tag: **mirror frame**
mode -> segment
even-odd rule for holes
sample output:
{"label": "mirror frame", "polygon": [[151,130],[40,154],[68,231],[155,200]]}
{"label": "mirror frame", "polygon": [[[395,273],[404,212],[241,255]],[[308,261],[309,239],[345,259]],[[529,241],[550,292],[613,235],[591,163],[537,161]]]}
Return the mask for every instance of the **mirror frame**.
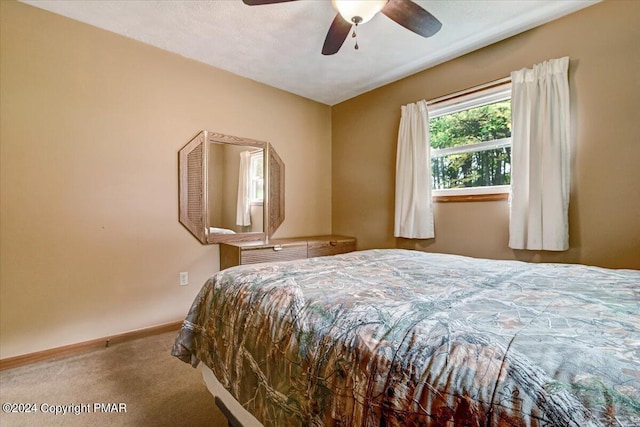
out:
{"label": "mirror frame", "polygon": [[[252,241],[257,240],[268,240],[282,223],[284,219],[284,164],[273,147],[267,142],[202,130],[178,152],[179,186],[179,221],[199,241],[203,244],[212,244],[224,242]],[[263,203],[263,232],[255,232],[228,234],[210,234],[210,228],[208,210],[208,175],[209,149],[211,143],[241,145],[255,147],[263,149],[265,154],[264,169],[265,183],[264,192],[266,196]]]}

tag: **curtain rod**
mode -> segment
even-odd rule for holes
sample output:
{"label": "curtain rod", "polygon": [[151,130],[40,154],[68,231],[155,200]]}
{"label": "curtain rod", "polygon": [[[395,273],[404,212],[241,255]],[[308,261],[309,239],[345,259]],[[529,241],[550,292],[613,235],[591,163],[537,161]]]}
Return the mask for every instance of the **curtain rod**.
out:
{"label": "curtain rod", "polygon": [[509,83],[511,83],[511,77],[509,76],[477,86],[472,87],[474,88],[469,88],[447,95],[427,101],[427,106],[431,106],[447,101],[465,96],[471,94],[494,87],[495,87]]}

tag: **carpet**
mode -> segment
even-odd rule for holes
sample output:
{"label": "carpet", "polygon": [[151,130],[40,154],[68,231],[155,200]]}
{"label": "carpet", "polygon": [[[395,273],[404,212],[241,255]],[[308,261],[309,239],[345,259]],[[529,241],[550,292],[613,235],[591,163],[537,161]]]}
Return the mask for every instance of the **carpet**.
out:
{"label": "carpet", "polygon": [[[200,426],[227,427],[227,421],[215,405],[213,397],[203,383],[201,371],[171,356],[171,347],[178,332],[170,332],[117,344],[109,347],[59,359],[36,363],[0,372],[0,400],[4,408],[0,415],[0,425],[5,426],[150,426]],[[28,413],[5,413],[7,404],[26,404],[14,405],[12,409],[33,411]]]}

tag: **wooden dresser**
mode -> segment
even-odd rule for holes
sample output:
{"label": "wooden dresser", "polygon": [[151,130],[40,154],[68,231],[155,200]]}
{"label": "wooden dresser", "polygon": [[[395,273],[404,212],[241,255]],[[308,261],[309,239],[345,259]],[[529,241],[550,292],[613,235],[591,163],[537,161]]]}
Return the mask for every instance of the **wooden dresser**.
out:
{"label": "wooden dresser", "polygon": [[301,259],[313,257],[333,255],[350,252],[356,250],[356,239],[352,237],[335,235],[319,236],[281,239],[272,239],[267,242],[259,241],[220,243],[220,270],[225,269],[236,265]]}

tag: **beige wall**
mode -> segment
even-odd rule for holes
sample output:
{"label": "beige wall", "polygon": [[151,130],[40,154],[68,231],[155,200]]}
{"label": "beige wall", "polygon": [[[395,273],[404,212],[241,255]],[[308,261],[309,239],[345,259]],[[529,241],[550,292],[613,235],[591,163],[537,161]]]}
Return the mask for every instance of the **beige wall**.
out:
{"label": "beige wall", "polygon": [[[218,267],[218,245],[202,246],[177,222],[177,151],[202,128],[271,142],[286,164],[286,219],[275,237],[338,233],[357,236],[359,249],[396,246],[495,258],[577,262],[615,267],[640,268],[640,72],[639,31],[640,2],[606,2],[330,108],[234,75],[20,3],[0,1],[0,359],[182,319],[201,285]],[[511,71],[566,54],[571,57],[571,71],[574,162],[570,218],[571,250],[559,254],[516,253],[508,248],[508,212],[506,202],[436,203],[436,239],[425,242],[393,239],[393,211],[395,152],[400,106],[423,98],[430,99],[505,76]],[[189,271],[191,285],[178,287],[178,272]]]}
{"label": "beige wall", "polygon": [[[640,1],[607,1],[532,30],[334,106],[332,116],[333,232],[357,236],[359,249],[378,247],[403,247],[481,257],[561,262],[578,262],[609,267],[640,268],[640,24]],[[431,99],[507,76],[512,71],[561,56],[570,56],[570,74],[573,162],[572,185],[570,204],[570,250],[561,253],[514,251],[508,248],[508,206],[507,201],[435,204],[436,240],[413,241],[393,238],[393,213],[396,139],[400,117],[400,106],[423,99]]]}
{"label": "beige wall", "polygon": [[[149,46],[20,3],[1,1],[0,128],[1,189],[0,236],[0,358],[8,357],[183,319],[202,282],[218,268],[218,246],[203,246],[178,223],[177,151],[202,129],[271,142],[286,165],[286,219],[275,237],[322,234],[331,232],[330,108]],[[180,271],[188,271],[191,284],[185,288],[178,285]]]}

